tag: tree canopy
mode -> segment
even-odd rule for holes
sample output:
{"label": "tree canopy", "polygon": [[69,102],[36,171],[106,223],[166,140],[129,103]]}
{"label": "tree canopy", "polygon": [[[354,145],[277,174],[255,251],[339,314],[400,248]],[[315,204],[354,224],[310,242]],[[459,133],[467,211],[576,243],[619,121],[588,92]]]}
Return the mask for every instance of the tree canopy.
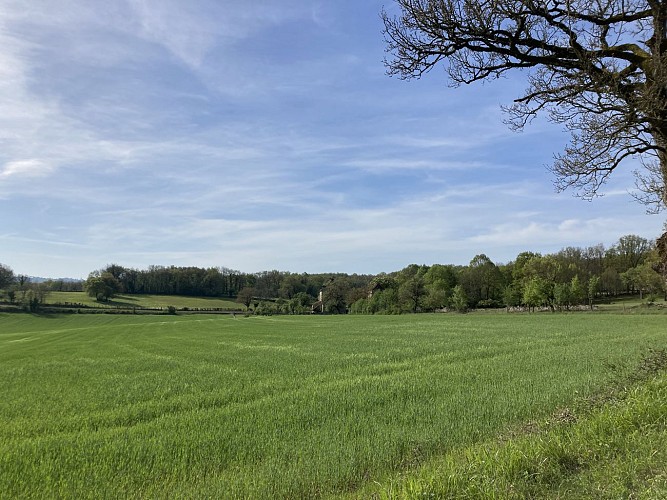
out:
{"label": "tree canopy", "polygon": [[97,298],[97,300],[106,301],[113,297],[122,290],[121,282],[110,272],[106,272],[95,271],[90,274],[84,284],[84,287],[89,296]]}
{"label": "tree canopy", "polygon": [[0,290],[11,285],[15,282],[16,278],[13,271],[10,267],[0,263]]}
{"label": "tree canopy", "polygon": [[91,273],[85,282],[72,283],[72,287],[62,280],[37,282],[25,275],[15,276],[10,267],[0,265],[0,306],[20,307],[33,311],[39,308],[49,291],[81,290],[81,285],[90,295],[104,301],[119,293],[180,295],[212,297],[232,297],[256,314],[303,314],[313,311],[330,313],[393,314],[506,307],[557,310],[591,307],[596,299],[610,300],[620,295],[635,294],[652,302],[661,295],[667,296],[667,236],[663,235],[656,242],[631,234],[623,236],[613,245],[607,248],[602,243],[587,247],[567,247],[553,254],[543,254],[527,251],[521,252],[509,263],[496,263],[485,254],[478,254],[466,265],[441,264],[425,265],[411,264],[400,270],[374,275],[335,273],[316,274],[270,271],[249,274],[224,268],[213,268],[149,266],[146,270],[131,269],[114,263]]}
{"label": "tree canopy", "polygon": [[511,127],[521,129],[539,112],[544,111],[552,121],[563,124],[571,133],[571,140],[562,153],[556,154],[551,168],[558,189],[574,188],[577,194],[585,198],[594,197],[613,171],[630,158],[640,159],[642,167],[635,172],[639,191],[636,197],[654,211],[667,207],[667,43],[666,38],[667,2],[657,0],[396,0],[401,14],[395,16],[383,11],[387,49],[390,55],[386,62],[389,73],[406,79],[418,78],[439,64],[445,64],[453,86],[497,78],[512,70],[528,69],[528,84],[525,93],[506,109]]}

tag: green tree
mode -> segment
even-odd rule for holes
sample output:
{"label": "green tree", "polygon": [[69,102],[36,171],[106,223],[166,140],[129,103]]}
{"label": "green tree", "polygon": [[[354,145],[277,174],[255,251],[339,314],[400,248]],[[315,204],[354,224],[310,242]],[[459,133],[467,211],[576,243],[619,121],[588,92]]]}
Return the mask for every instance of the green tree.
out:
{"label": "green tree", "polygon": [[623,288],[623,282],[619,273],[615,268],[611,267],[606,267],[599,278],[599,285],[604,293],[611,295],[616,295],[622,292]]}
{"label": "green tree", "polygon": [[570,290],[570,305],[579,305],[585,302],[588,294],[581,282],[578,275],[575,275],[570,282],[569,286]]}
{"label": "green tree", "polygon": [[368,307],[368,299],[362,298],[354,302],[350,307],[350,314],[369,314]]}
{"label": "green tree", "polygon": [[557,283],[554,287],[554,302],[560,311],[564,307],[568,310],[572,301],[572,297],[570,285],[566,283]]}
{"label": "green tree", "polygon": [[518,254],[514,262],[509,265],[511,272],[511,280],[513,284],[519,284],[523,287],[523,283],[529,279],[531,271],[528,267],[528,263],[534,259],[543,257],[538,253],[524,251]]}
{"label": "green tree", "polygon": [[653,245],[651,241],[636,235],[627,235],[620,238],[614,248],[615,253],[620,272],[623,272],[631,268],[636,267],[643,263],[645,259],[648,255]]}
{"label": "green tree", "polygon": [[457,278],[457,272],[453,265],[447,265],[435,264],[429,267],[423,277],[425,285],[428,286],[436,284],[440,288],[446,291],[450,291],[458,283]]}
{"label": "green tree", "polygon": [[468,298],[465,291],[461,285],[456,285],[453,290],[450,300],[450,306],[458,312],[463,313],[467,312],[468,308]]}
{"label": "green tree", "polygon": [[520,284],[515,282],[510,285],[506,287],[503,293],[503,302],[507,308],[520,306],[522,303],[523,293],[523,289]]}
{"label": "green tree", "polygon": [[13,271],[9,266],[0,263],[0,290],[5,290],[16,283],[16,278]]}
{"label": "green tree", "polygon": [[641,160],[636,184],[644,193],[637,198],[653,207],[664,207],[667,203],[667,101],[666,36],[667,2],[630,0],[580,1],[450,0],[446,1],[396,0],[400,13],[396,16],[382,12],[387,50],[391,55],[386,62],[389,73],[407,79],[419,77],[443,63],[454,86],[499,78],[510,71],[521,70],[527,74],[528,88],[507,110],[510,124],[520,130],[539,112],[546,112],[549,119],[565,126],[571,133],[571,140],[562,154],[556,155],[552,168],[558,189],[574,188],[579,195],[588,198],[595,196],[612,172],[627,160]]}
{"label": "green tree", "polygon": [[33,312],[38,312],[41,304],[40,298],[34,289],[28,289],[22,296],[20,303],[21,307],[26,311]]}
{"label": "green tree", "polygon": [[349,291],[349,287],[342,278],[337,278],[327,284],[323,294],[324,310],[331,314],[343,314],[347,312],[346,296]]}
{"label": "green tree", "polygon": [[[540,256],[538,255],[530,258],[526,263],[523,270],[524,278],[524,298],[526,293],[526,288],[531,281],[534,288],[538,282],[541,298],[541,303],[533,305],[533,309],[537,305],[545,305],[554,310],[554,292],[556,283],[558,283],[558,277],[562,275],[562,265],[555,256],[551,255]],[[530,290],[529,295],[534,297],[534,290]]]}
{"label": "green tree", "polygon": [[424,297],[426,296],[426,291],[423,278],[418,275],[414,275],[403,282],[399,287],[399,297],[401,304],[403,310],[414,313],[418,312],[422,305]]}
{"label": "green tree", "polygon": [[381,274],[374,277],[370,282],[368,287],[371,295],[376,291],[384,290],[390,288],[398,288],[398,281],[393,277],[389,276],[385,274]]}
{"label": "green tree", "polygon": [[374,292],[367,302],[367,312],[371,314],[400,314],[399,297],[397,288],[389,288]]}
{"label": "green tree", "polygon": [[283,298],[287,299],[291,299],[299,293],[306,292],[306,286],[302,279],[300,275],[296,274],[286,274],[283,278],[280,287],[278,291],[278,295]]}
{"label": "green tree", "polygon": [[656,272],[649,264],[642,264],[641,266],[633,267],[621,275],[623,280],[632,288],[640,292],[640,299],[644,299],[644,293],[655,294],[664,291],[664,281],[658,272]]}
{"label": "green tree", "polygon": [[530,311],[534,311],[535,307],[537,307],[547,303],[547,297],[545,292],[546,284],[540,277],[532,277],[525,285],[522,299],[524,304],[528,307]]}
{"label": "green tree", "polygon": [[440,281],[435,282],[425,286],[425,295],[423,301],[424,310],[433,311],[444,308],[447,305],[451,292],[447,289],[445,284]]}
{"label": "green tree", "polygon": [[246,310],[248,309],[253,302],[255,296],[255,292],[254,288],[248,287],[243,287],[238,293],[237,297],[236,302],[241,304],[245,306]]}
{"label": "green tree", "polygon": [[223,295],[225,288],[225,280],[221,273],[215,268],[208,268],[201,278],[200,287],[200,291],[203,296],[212,297],[219,297]]}
{"label": "green tree", "polygon": [[311,311],[311,307],[314,301],[312,297],[306,293],[302,291],[303,292],[297,292],[288,302],[289,306],[289,310],[291,314],[303,314]]}
{"label": "green tree", "polygon": [[502,274],[495,264],[484,254],[480,254],[475,256],[467,267],[462,269],[459,278],[460,283],[465,290],[470,305],[475,308],[482,300],[487,304],[501,303],[504,286]]}
{"label": "green tree", "polygon": [[597,276],[591,276],[588,282],[587,293],[589,308],[593,311],[593,302],[598,291],[600,282],[600,278]]}
{"label": "green tree", "polygon": [[283,278],[283,274],[276,270],[272,270],[270,271],[266,271],[256,274],[256,281],[254,285],[255,291],[258,297],[265,298],[273,298],[278,297]]}
{"label": "green tree", "polygon": [[100,301],[107,301],[121,291],[121,285],[118,279],[108,272],[101,272],[97,271],[90,274],[84,284],[84,288],[88,295],[95,298]]}
{"label": "green tree", "polygon": [[606,265],[606,252],[605,247],[602,243],[585,248],[583,252],[584,264],[586,268],[586,274],[589,278],[592,275],[601,275]]}

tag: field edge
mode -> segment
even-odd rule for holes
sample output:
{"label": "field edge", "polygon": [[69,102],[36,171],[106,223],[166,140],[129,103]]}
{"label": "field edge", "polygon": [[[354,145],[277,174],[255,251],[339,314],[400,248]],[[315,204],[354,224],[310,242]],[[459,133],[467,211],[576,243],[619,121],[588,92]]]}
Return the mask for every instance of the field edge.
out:
{"label": "field edge", "polygon": [[529,422],[523,427],[498,436],[493,440],[456,448],[417,467],[337,498],[403,499],[408,498],[609,498],[667,498],[667,350],[650,349],[636,370],[594,396],[579,400],[570,408],[557,409],[551,418],[542,422]]}

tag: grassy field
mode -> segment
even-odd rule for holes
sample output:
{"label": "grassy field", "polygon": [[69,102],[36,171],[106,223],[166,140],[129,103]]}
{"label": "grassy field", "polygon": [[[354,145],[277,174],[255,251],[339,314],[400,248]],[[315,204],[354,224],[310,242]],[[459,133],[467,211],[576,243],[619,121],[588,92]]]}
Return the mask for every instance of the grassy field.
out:
{"label": "grassy field", "polygon": [[606,299],[601,298],[595,306],[597,311],[610,312],[640,313],[647,312],[652,314],[657,312],[667,313],[667,303],[663,297],[654,297],[652,302],[649,303],[648,298],[640,299],[638,295],[628,295],[624,296],[614,297]]}
{"label": "grassy field", "polygon": [[658,500],[667,498],[667,371],[667,350],[659,352],[661,370],[653,373],[644,373],[641,381],[636,381],[628,387],[615,387],[598,395],[593,401],[579,400],[574,408],[560,409],[550,420],[533,426],[530,431],[516,434],[509,439],[497,439],[454,449],[407,473],[399,474],[382,484],[368,484],[362,492],[355,492],[354,497],[374,498],[485,498],[522,499],[530,498],[551,499],[621,499],[637,498]]}
{"label": "grassy field", "polygon": [[89,307],[114,308],[165,308],[171,305],[180,308],[193,308],[205,309],[218,308],[228,310],[241,310],[243,306],[230,299],[207,297],[196,297],[161,295],[127,294],[118,295],[107,302],[99,302],[84,292],[50,292],[46,298],[46,304],[82,304]]}
{"label": "grassy field", "polygon": [[610,365],[633,367],[650,346],[664,347],[667,343],[664,315],[597,314],[348,316],[330,317],[108,316],[75,315],[46,317],[0,314],[0,498],[83,497],[305,497],[340,495],[364,496],[370,484],[392,484],[398,474],[417,470],[454,450],[484,442],[524,422],[545,419],[557,409],[606,384],[612,373]]}

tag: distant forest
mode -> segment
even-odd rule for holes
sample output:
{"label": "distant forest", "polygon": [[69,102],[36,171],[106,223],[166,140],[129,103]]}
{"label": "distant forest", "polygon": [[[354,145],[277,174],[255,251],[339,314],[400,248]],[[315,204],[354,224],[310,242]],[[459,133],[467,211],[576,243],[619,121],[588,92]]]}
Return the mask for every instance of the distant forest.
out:
{"label": "distant forest", "polygon": [[503,264],[493,262],[484,254],[476,255],[468,265],[409,265],[402,270],[376,275],[363,275],[338,273],[300,274],[274,270],[255,273],[246,273],[222,267],[209,268],[165,266],[151,266],[143,271],[112,264],[91,273],[86,281],[52,280],[37,284],[22,276],[15,276],[8,266],[0,265],[0,289],[4,290],[4,299],[12,301],[29,296],[37,305],[49,291],[86,291],[99,300],[106,300],[119,293],[196,296],[230,298],[258,313],[301,313],[314,311],[328,313],[389,313],[426,312],[447,309],[462,311],[470,309],[508,307],[563,309],[591,306],[594,300],[625,294],[636,294],[643,298],[654,299],[667,294],[664,237],[656,242],[634,235],[626,235],[608,249],[601,244],[584,248],[568,247],[556,253],[543,255],[532,252],[521,252],[513,261]]}

